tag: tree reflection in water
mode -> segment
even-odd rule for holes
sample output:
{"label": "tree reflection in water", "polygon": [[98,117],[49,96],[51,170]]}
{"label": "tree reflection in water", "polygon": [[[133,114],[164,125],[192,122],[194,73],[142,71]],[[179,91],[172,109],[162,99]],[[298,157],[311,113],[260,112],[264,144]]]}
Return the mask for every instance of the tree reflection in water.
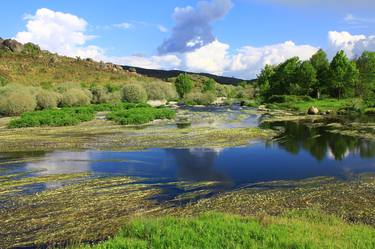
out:
{"label": "tree reflection in water", "polygon": [[320,161],[328,157],[337,160],[342,160],[350,154],[357,154],[362,158],[370,158],[375,157],[375,142],[359,138],[333,133],[328,131],[329,128],[324,126],[313,127],[302,122],[286,121],[281,122],[272,122],[262,126],[265,128],[270,128],[274,129],[283,128],[282,132],[275,140],[279,147],[293,154],[297,154],[302,150],[306,150],[313,156]]}

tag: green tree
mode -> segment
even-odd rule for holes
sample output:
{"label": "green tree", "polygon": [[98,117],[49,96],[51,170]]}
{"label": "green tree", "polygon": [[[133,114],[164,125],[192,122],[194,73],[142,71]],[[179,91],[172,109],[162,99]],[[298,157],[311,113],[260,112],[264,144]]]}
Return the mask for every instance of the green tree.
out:
{"label": "green tree", "polygon": [[310,61],[313,67],[315,68],[316,72],[316,76],[317,80],[313,88],[315,96],[319,99],[322,92],[326,90],[329,83],[329,68],[330,66],[327,57],[326,53],[321,49],[320,49],[311,57]]}
{"label": "green tree", "polygon": [[344,51],[340,50],[335,56],[332,61],[330,65],[330,71],[331,87],[333,96],[340,98],[345,95],[348,95],[352,91],[354,84],[358,79],[359,73],[355,63],[350,61],[347,57]]}
{"label": "green tree", "polygon": [[310,62],[311,61],[304,61],[301,65],[299,71],[298,80],[301,90],[300,94],[306,95],[310,95],[314,90],[316,93],[317,79],[317,74],[316,70]]}
{"label": "green tree", "polygon": [[359,79],[357,83],[356,90],[356,92],[359,96],[367,98],[370,96],[374,95],[375,91],[375,52],[368,52],[366,51],[362,53],[362,55],[358,58],[357,63],[357,67],[359,71]]}
{"label": "green tree", "polygon": [[275,70],[273,66],[267,64],[262,70],[260,74],[258,75],[257,76],[257,83],[259,90],[261,96],[264,97],[268,98],[271,94],[270,89],[270,83],[274,74],[275,74]]}
{"label": "green tree", "polygon": [[298,75],[301,62],[298,57],[294,57],[287,60],[276,67],[275,71],[276,71],[270,83],[270,90],[273,95],[294,94],[298,94],[299,88],[298,80],[299,82]]}
{"label": "green tree", "polygon": [[202,90],[204,92],[214,92],[216,90],[216,86],[215,81],[211,78],[206,79],[203,83]]}
{"label": "green tree", "polygon": [[176,90],[180,98],[182,98],[193,89],[193,83],[189,76],[186,74],[180,74],[177,78],[175,82]]}

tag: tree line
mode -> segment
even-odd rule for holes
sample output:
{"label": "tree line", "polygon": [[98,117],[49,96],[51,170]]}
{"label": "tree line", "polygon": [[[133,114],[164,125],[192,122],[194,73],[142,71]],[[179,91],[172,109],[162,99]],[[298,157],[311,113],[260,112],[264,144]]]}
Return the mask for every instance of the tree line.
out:
{"label": "tree line", "polygon": [[257,77],[257,82],[261,96],[266,99],[274,95],[304,95],[313,97],[319,99],[323,96],[329,97],[340,98],[360,97],[366,100],[375,100],[375,52],[364,51],[361,56],[352,60],[348,58],[344,51],[338,51],[330,63],[328,59],[327,55],[321,48],[308,60],[302,61],[297,57],[293,57],[278,65],[266,65]]}

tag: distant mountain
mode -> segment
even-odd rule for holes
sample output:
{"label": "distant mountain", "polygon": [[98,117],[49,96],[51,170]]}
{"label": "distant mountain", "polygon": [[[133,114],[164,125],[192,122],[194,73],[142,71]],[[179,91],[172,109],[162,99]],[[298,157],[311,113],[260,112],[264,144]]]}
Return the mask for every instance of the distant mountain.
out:
{"label": "distant mountain", "polygon": [[[245,80],[237,78],[231,77],[220,76],[207,73],[199,73],[187,72],[179,70],[167,70],[151,69],[147,69],[138,67],[126,66],[122,66],[127,70],[132,71],[132,69],[135,69],[138,74],[150,77],[159,78],[157,79],[166,80],[175,77],[182,73],[194,74],[195,75],[204,76],[212,78],[217,82],[223,84],[225,84],[236,85]],[[252,80],[248,81],[246,82],[252,82]]]}

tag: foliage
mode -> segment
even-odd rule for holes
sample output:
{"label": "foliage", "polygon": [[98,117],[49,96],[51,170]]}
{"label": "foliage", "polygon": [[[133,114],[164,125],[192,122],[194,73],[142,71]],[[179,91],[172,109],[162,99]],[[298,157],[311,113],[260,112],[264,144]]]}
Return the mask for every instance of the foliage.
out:
{"label": "foliage", "polygon": [[110,102],[111,100],[111,94],[109,93],[107,88],[94,85],[90,89],[92,95],[92,99],[91,102],[95,104],[106,103]]}
{"label": "foliage", "polygon": [[55,92],[47,90],[42,90],[36,95],[37,105],[38,109],[45,109],[56,108],[58,105],[62,97],[61,95]]}
{"label": "foliage", "polygon": [[331,87],[333,96],[335,97],[342,98],[340,97],[351,95],[350,92],[353,89],[354,85],[358,78],[359,73],[354,62],[350,62],[346,55],[344,51],[340,50],[335,56],[332,61],[330,65],[330,71]]}
{"label": "foliage", "polygon": [[148,99],[153,100],[172,100],[177,98],[177,93],[175,87],[170,83],[156,81],[154,82],[145,82],[142,84],[144,87],[147,93]]}
{"label": "foliage", "polygon": [[203,93],[204,92],[214,92],[216,89],[216,82],[211,78],[206,79],[203,83],[202,88]]}
{"label": "foliage", "polygon": [[375,115],[375,108],[366,108],[364,111],[365,114],[370,115]]}
{"label": "foliage", "polygon": [[35,98],[30,92],[22,90],[16,91],[17,90],[12,90],[10,91],[6,91],[0,92],[0,115],[9,116],[13,116],[21,114],[21,113],[35,110],[37,103]]}
{"label": "foliage", "polygon": [[359,79],[357,83],[356,90],[357,95],[367,98],[370,97],[375,103],[375,97],[373,97],[373,96],[375,92],[375,52],[369,52],[365,51],[358,59],[357,62],[357,66],[360,74]]}
{"label": "foliage", "polygon": [[329,61],[328,61],[326,53],[321,49],[320,49],[310,58],[310,62],[315,69],[316,71],[316,78],[317,80],[313,86],[313,95],[319,99],[322,92],[327,90],[327,89],[329,82]]}
{"label": "foliage", "polygon": [[91,98],[91,94],[89,91],[81,89],[76,88],[72,88],[67,90],[62,94],[62,100],[61,102],[62,106],[66,107],[70,107],[83,106],[90,104]]}
{"label": "foliage", "polygon": [[186,74],[181,74],[176,78],[175,83],[176,90],[180,98],[182,98],[191,91],[193,87],[193,83],[189,76]]}
{"label": "foliage", "polygon": [[97,112],[110,111],[117,111],[130,109],[134,108],[151,107],[147,104],[143,103],[129,103],[122,102],[118,103],[107,103],[92,105],[90,106],[93,110]]}
{"label": "foliage", "polygon": [[316,211],[304,212],[293,211],[286,214],[282,217],[273,217],[265,216],[261,218],[244,217],[226,214],[214,213],[209,213],[195,217],[178,218],[174,217],[150,218],[136,219],[125,225],[117,236],[90,248],[104,249],[127,248],[199,248],[203,249],[207,248],[254,248],[263,249],[276,248],[280,249],[299,248],[319,249],[324,248],[340,248],[347,249],[351,248],[366,249],[374,248],[375,244],[374,238],[375,232],[373,228],[362,225],[350,225],[337,218],[322,214]]}
{"label": "foliage", "polygon": [[30,55],[36,55],[40,53],[41,51],[40,47],[39,46],[32,43],[26,43],[23,48],[22,53]]}
{"label": "foliage", "polygon": [[167,108],[140,107],[138,108],[133,108],[126,110],[115,111],[108,114],[106,119],[112,120],[119,124],[123,125],[136,124],[144,124],[152,121],[156,119],[171,119],[175,117],[175,111],[171,109]]}
{"label": "foliage", "polygon": [[9,125],[10,129],[11,128],[35,127],[40,126],[64,126],[75,125],[81,122],[86,121],[91,121],[94,117],[94,111],[92,108],[84,107],[78,108],[69,108],[57,109],[23,113],[20,117],[12,120]]}
{"label": "foliage", "polygon": [[185,104],[192,105],[207,105],[211,104],[216,100],[216,96],[214,93],[210,92],[204,92],[206,93],[198,92],[192,92],[188,94],[187,94],[183,100]]}
{"label": "foliage", "polygon": [[136,84],[126,84],[122,89],[122,100],[126,102],[135,103],[142,103],[147,101],[147,93],[145,89],[140,85]]}

